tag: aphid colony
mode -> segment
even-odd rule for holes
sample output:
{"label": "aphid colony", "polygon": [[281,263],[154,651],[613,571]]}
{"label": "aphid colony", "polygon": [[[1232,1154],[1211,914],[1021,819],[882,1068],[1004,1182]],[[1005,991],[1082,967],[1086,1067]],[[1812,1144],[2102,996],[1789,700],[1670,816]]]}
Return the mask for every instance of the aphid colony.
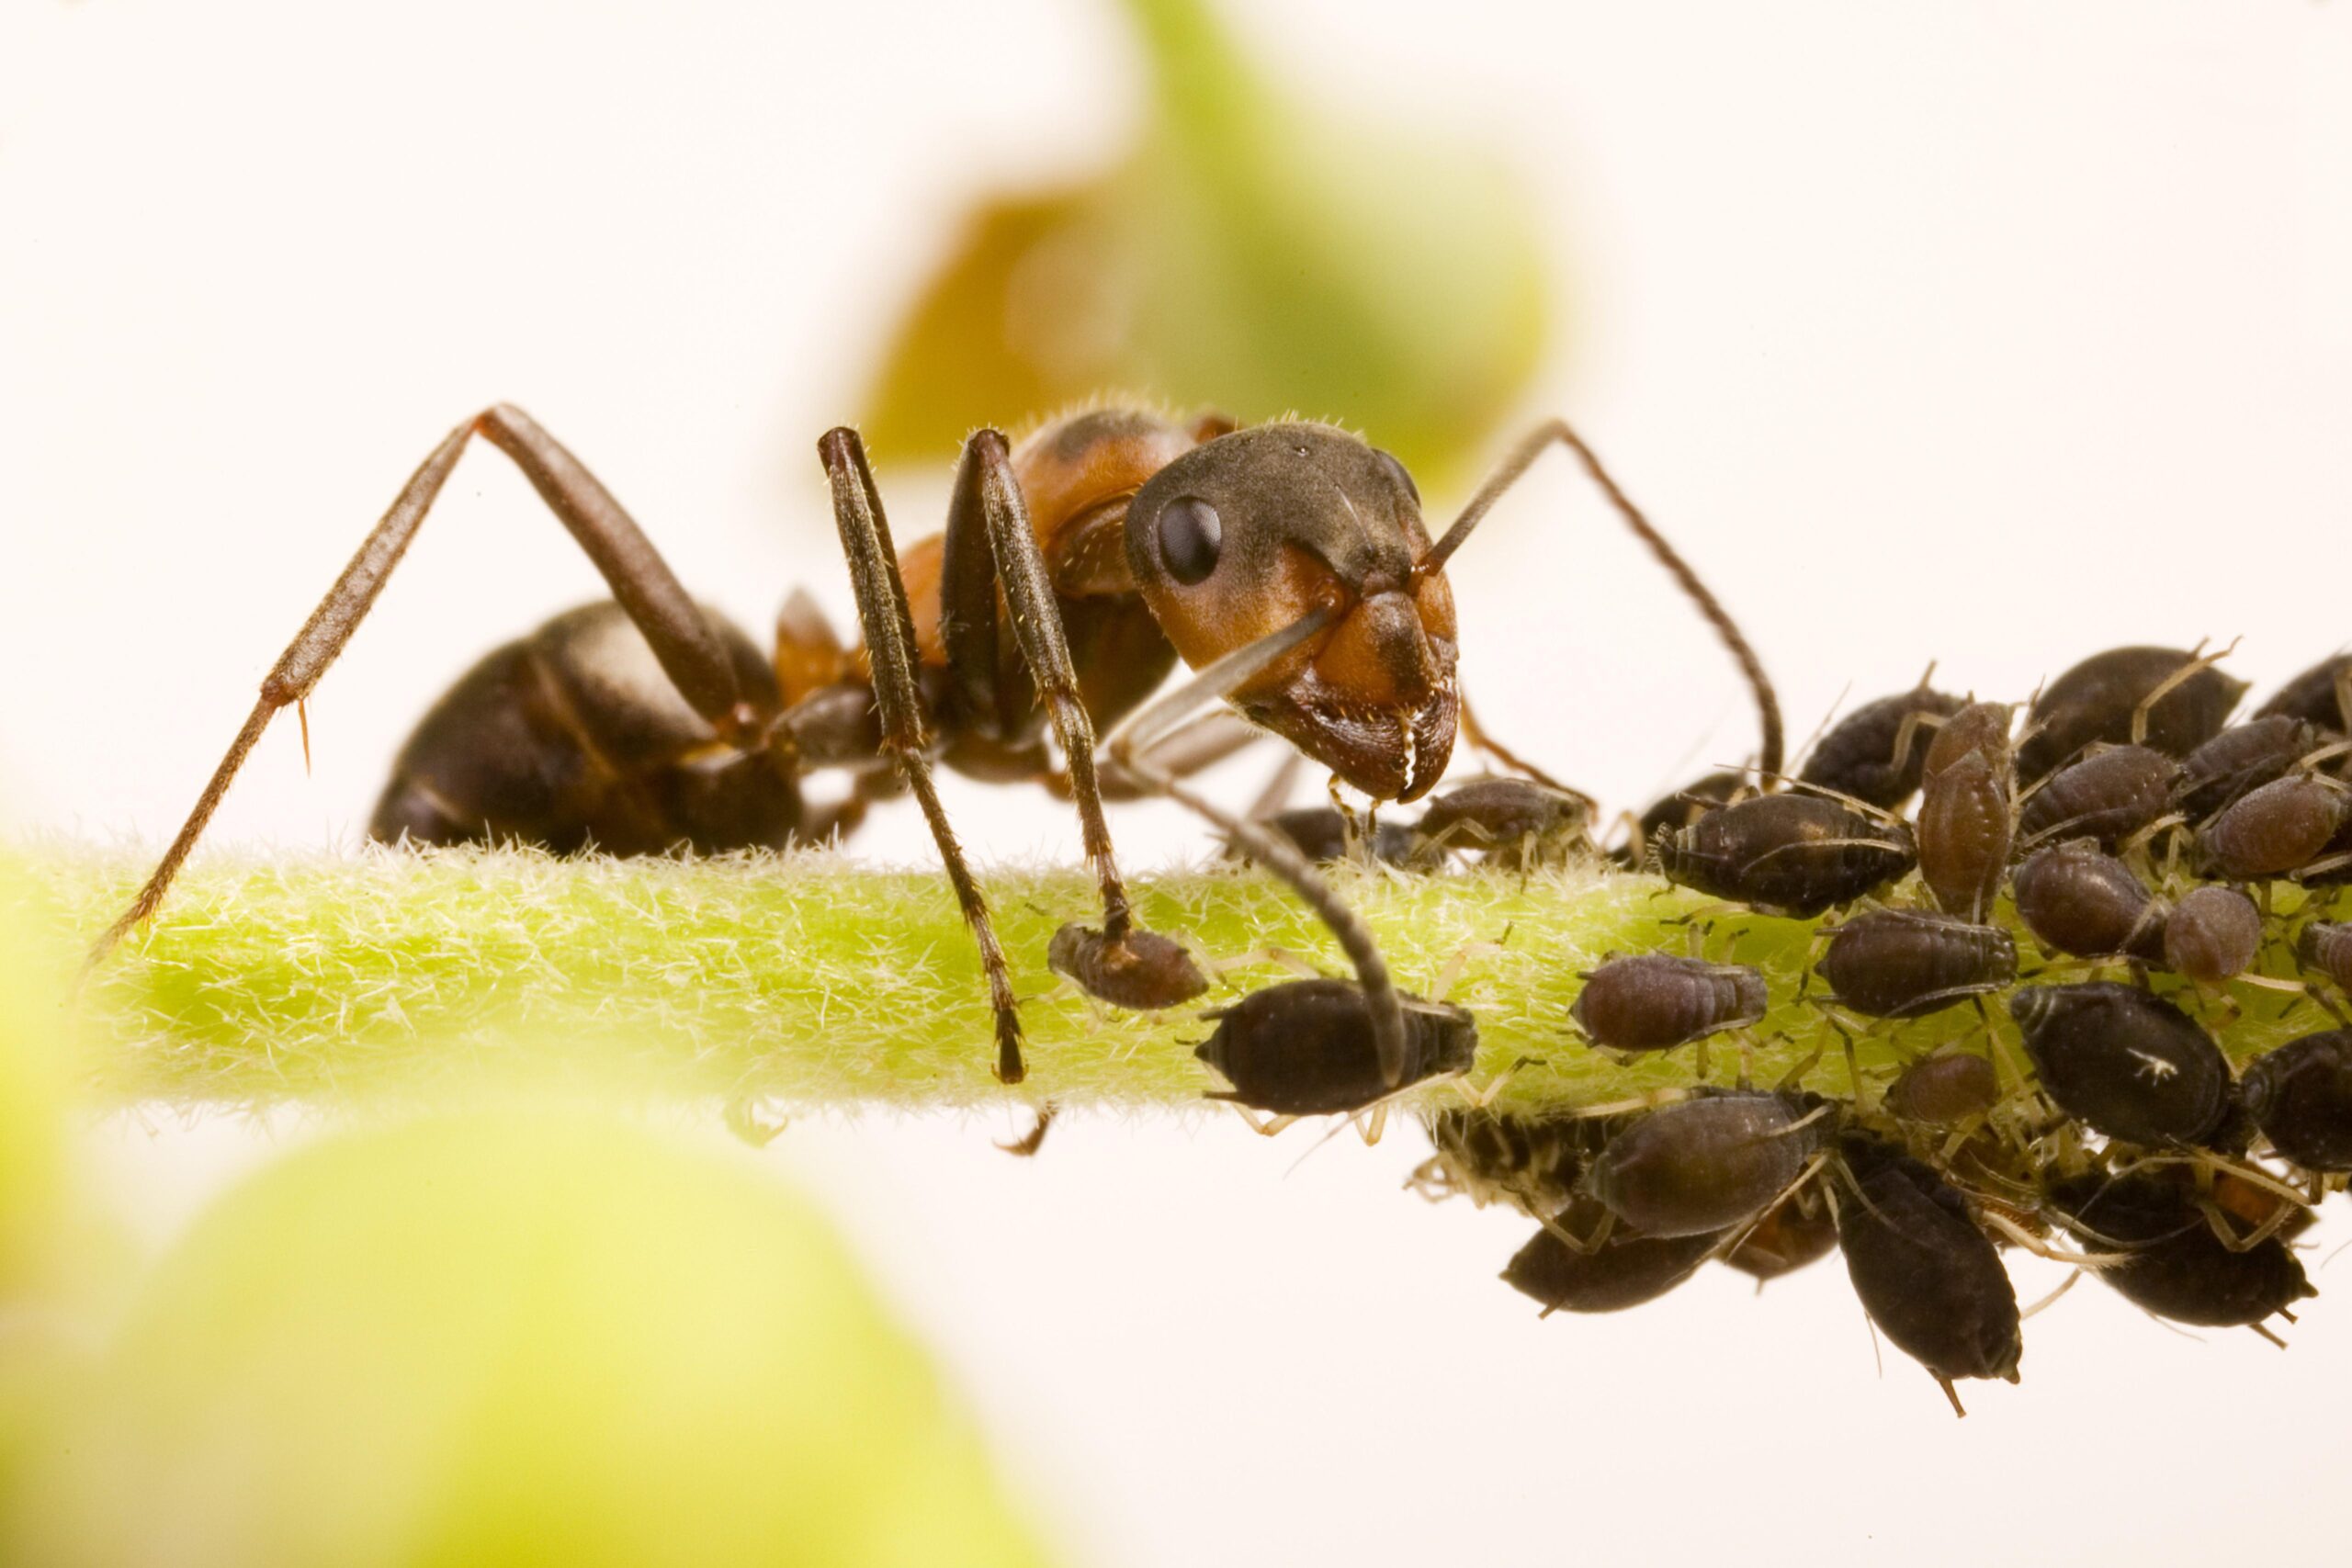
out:
{"label": "aphid colony", "polygon": [[[2317,1200],[2352,1173],[2352,1033],[2338,1009],[2352,982],[2352,925],[2326,919],[2335,885],[2352,879],[2352,657],[2300,676],[2245,724],[2226,724],[2245,688],[2194,652],[2133,647],[2093,657],[2052,682],[2022,712],[1920,688],[1864,705],[1826,732],[1793,781],[1711,774],[1643,813],[1620,857],[1728,905],[1769,915],[1821,918],[1802,996],[1851,1037],[1953,1009],[1965,1010],[1947,1042],[1892,1076],[1851,1070],[1849,1097],[1703,1082],[1568,1114],[1514,1115],[1472,1104],[1424,1113],[1437,1152],[1416,1179],[1424,1193],[1515,1205],[1541,1223],[1502,1277],[1549,1311],[1611,1312],[1657,1297],[1713,1259],[1766,1280],[1841,1249],[1857,1294],[1878,1328],[1951,1393],[1962,1378],[2018,1378],[2023,1317],[1999,1253],[2018,1246],[2075,1264],[2154,1314],[2195,1325],[2265,1327],[2313,1291],[2290,1243]],[[1386,1096],[1352,985],[1310,980],[1266,989],[1223,1011],[1200,1055],[1235,1086],[1219,1096],[1283,1113],[1351,1109]],[[1589,972],[1564,1021],[1564,1051],[1592,1050],[1622,1059],[1749,1035],[1776,1002],[1758,967],[1656,952],[1611,957]],[[1536,807],[1558,792],[1512,780],[1484,784],[1459,808],[1442,795],[1419,823],[1343,838],[1339,821],[1300,812],[1274,825],[1302,850],[1431,869],[1451,846],[1511,858],[1577,852]],[[2306,1032],[2234,1071],[2209,1029],[2236,1015],[2233,983],[2291,991]],[[1409,998],[1408,1082],[1463,1069],[1476,1047],[1469,1013]],[[2265,954],[2300,965],[2297,979],[2258,973]],[[1995,916],[2006,897],[2022,935]]]}

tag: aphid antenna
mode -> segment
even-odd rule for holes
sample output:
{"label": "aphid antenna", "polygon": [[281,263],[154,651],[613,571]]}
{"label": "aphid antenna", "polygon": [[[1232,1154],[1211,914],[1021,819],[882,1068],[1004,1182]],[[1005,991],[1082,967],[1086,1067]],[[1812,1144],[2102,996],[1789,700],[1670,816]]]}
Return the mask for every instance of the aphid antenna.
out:
{"label": "aphid antenna", "polygon": [[2031,1304],[2021,1309],[2019,1314],[2020,1323],[2030,1319],[2050,1307],[2068,1293],[2087,1271],[2080,1268],[2071,1270],[2061,1283]]}
{"label": "aphid antenna", "polygon": [[[1762,777],[1779,784],[1789,792],[1833,800],[1858,813],[1887,825],[1909,829],[1910,824],[1897,813],[1827,786],[1777,773],[1763,774],[1758,770]],[[1837,839],[1815,841],[1826,845],[1840,843]]]}
{"label": "aphid antenna", "polygon": [[1854,688],[1850,678],[1840,690],[1815,728],[1795,750],[1790,760],[1789,767],[1800,769],[1829,729]]}
{"label": "aphid antenna", "polygon": [[2159,701],[2200,671],[2231,656],[2243,639],[2234,637],[2227,646],[2210,655],[2202,653],[2211,638],[2201,638],[2191,650],[2191,658],[2143,696],[2132,712],[2131,728],[2132,744],[2145,744],[2150,713]]}

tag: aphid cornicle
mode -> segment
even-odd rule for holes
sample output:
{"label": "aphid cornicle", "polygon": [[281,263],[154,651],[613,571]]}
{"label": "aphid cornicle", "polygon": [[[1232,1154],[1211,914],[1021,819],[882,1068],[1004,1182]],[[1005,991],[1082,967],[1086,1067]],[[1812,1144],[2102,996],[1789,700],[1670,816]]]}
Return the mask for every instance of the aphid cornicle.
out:
{"label": "aphid cornicle", "polygon": [[2029,844],[2060,837],[2092,839],[2109,852],[2164,816],[2172,807],[2174,786],[2183,774],[2183,763],[2148,747],[2124,745],[2098,750],[2053,773],[2019,808],[2017,826],[2022,840]]}
{"label": "aphid cornicle", "polygon": [[1759,1213],[1798,1180],[1810,1156],[1829,1134],[1829,1121],[1823,1104],[1800,1096],[1741,1090],[1709,1093],[1663,1107],[1634,1119],[1612,1137],[1585,1175],[1584,1190],[1644,1235],[1664,1237],[1719,1232]]}
{"label": "aphid cornicle", "polygon": [[2258,957],[2263,937],[2262,915],[2251,897],[2233,888],[2210,883],[2191,889],[2177,899],[2165,921],[2163,951],[2166,965],[2200,985],[2219,985],[2248,971]]}
{"label": "aphid cornicle", "polygon": [[1920,877],[1941,909],[1970,920],[1982,920],[1991,912],[2008,860],[2012,838],[2013,754],[2008,736],[2011,709],[2006,705],[1975,702],[1950,717],[1931,745],[1925,767],[1916,832]]}
{"label": "aphid cornicle", "polygon": [[1958,712],[1963,705],[1961,698],[1932,690],[1923,684],[1910,691],[1881,698],[1854,709],[1825,733],[1799,772],[1799,781],[1884,809],[1894,810],[1917,790],[1938,722]]}
{"label": "aphid cornicle", "polygon": [[1552,1225],[1539,1230],[1510,1260],[1501,1276],[1512,1287],[1553,1311],[1592,1314],[1623,1310],[1657,1299],[1688,1280],[1717,1245],[1720,1236],[1713,1233],[1671,1237],[1645,1236],[1621,1224],[1612,1224],[1604,1209],[1589,1199],[1579,1199],[1555,1219],[1555,1225],[1581,1236],[1596,1235],[1608,1224],[1607,1235],[1581,1248],[1570,1245]]}
{"label": "aphid cornicle", "polygon": [[1363,988],[1355,981],[1311,977],[1261,988],[1233,1006],[1206,1012],[1217,1026],[1194,1054],[1234,1086],[1208,1095],[1280,1115],[1308,1115],[1357,1111],[1408,1084],[1468,1070],[1476,1057],[1476,1023],[1466,1010],[1405,998],[1408,1053],[1401,1085],[1384,1077]]}
{"label": "aphid cornicle", "polygon": [[2294,1255],[2276,1235],[2244,1249],[2233,1249],[2218,1237],[2188,1190],[2177,1182],[2147,1172],[2117,1177],[2092,1172],[2054,1183],[2048,1193],[2048,1204],[2073,1235],[2094,1248],[2122,1252],[2120,1260],[2097,1269],[2097,1278],[2153,1314],[2184,1323],[2214,1327],[2255,1325],[2315,1292]]}
{"label": "aphid cornicle", "polygon": [[2008,1003],[2045,1093],[2064,1111],[2102,1134],[2133,1143],[2157,1146],[2202,1145],[2222,1129],[2230,1112],[2232,1082],[2227,1062],[2205,1031],[2175,1006],[2135,987],[2108,981],[2020,987]]}
{"label": "aphid cornicle", "polygon": [[2284,776],[2301,760],[2328,743],[2325,732],[2294,716],[2281,714],[2258,717],[2227,728],[2192,751],[2182,763],[2174,800],[2177,809],[2193,823],[2204,820],[2254,790]]}
{"label": "aphid cornicle", "polygon": [[1663,1051],[1758,1021],[1770,1006],[1763,975],[1750,965],[1716,964],[1663,953],[1612,957],[1584,976],[1585,984],[1570,1009],[1570,1018],[1596,1045],[1625,1052]]}
{"label": "aphid cornicle", "polygon": [[1899,824],[1877,822],[1831,800],[1798,794],[1749,798],[1709,811],[1688,827],[1669,834],[1656,846],[1659,867],[1668,879],[1717,897],[1741,902],[1768,914],[1809,918],[1861,897],[1905,874],[1917,859],[1909,831]]}
{"label": "aphid cornicle", "polygon": [[1918,1017],[2003,987],[2016,977],[2017,959],[2014,941],[2006,931],[1952,916],[1913,910],[1873,910],[1849,919],[1833,931],[1816,970],[1832,987],[1834,1002],[1867,1015],[1895,1019]]}
{"label": "aphid cornicle", "polygon": [[[1198,671],[1196,702],[1222,701],[1380,801],[1417,799],[1445,773],[1459,716],[1455,613],[1443,566],[1504,492],[1553,445],[1569,449],[1734,652],[1758,701],[1767,768],[1780,766],[1781,725],[1768,680],[1731,619],[1563,422],[1546,422],[1516,446],[1440,540],[1429,538],[1413,480],[1394,457],[1332,425],[1288,420],[1238,430],[1219,415],[1179,422],[1129,407],[1095,408],[1050,422],[1017,446],[994,428],[977,431],[962,447],[944,531],[897,551],[861,439],[843,426],[818,440],[863,631],[863,648],[845,649],[805,598],[787,602],[772,661],[689,596],[636,522],[570,452],[520,410],[500,404],[464,421],[426,457],[264,681],[260,696],[155,871],[93,953],[99,955],[154,912],[243,763],[277,712],[306,700],[372,606],[470,442],[479,435],[512,458],[605,578],[614,596],[491,655],[431,710],[406,747],[376,822],[379,833],[424,843],[508,839],[561,848],[730,850],[820,839],[853,829],[876,797],[914,793],[983,962],[1001,1080],[1023,1077],[1023,1034],[1007,959],[933,784],[933,761],[984,780],[1047,782],[1072,799],[1103,912],[1099,929],[1069,922],[1048,956],[1081,985],[1151,973],[1150,998],[1165,1001],[1181,948],[1125,951],[1140,939],[1102,809],[1094,730],[1136,712],[1181,660]],[[1165,734],[1166,755],[1118,755],[1125,778],[1172,795],[1177,776],[1233,750]],[[819,810],[802,797],[802,778],[825,768],[851,773],[846,799]],[[1373,990],[1388,1051],[1402,1030],[1385,978]]]}
{"label": "aphid cornicle", "polygon": [[2239,1083],[2239,1098],[2259,1131],[2281,1156],[2309,1170],[2326,1172],[2352,1171],[2352,1030],[2338,1029],[2307,1035],[2273,1049],[2250,1063]]}
{"label": "aphid cornicle", "polygon": [[2334,779],[2298,773],[2252,790],[2204,824],[2197,833],[2199,856],[2208,874],[2234,880],[2249,880],[2301,871],[2324,858],[2337,834],[2352,822],[2352,788]]}
{"label": "aphid cornicle", "polygon": [[[2019,747],[2016,761],[2020,777],[2030,784],[2042,778],[2095,742],[2143,744],[2173,757],[2184,757],[2220,730],[2247,688],[2189,651],[2153,647],[2128,647],[2108,650],[2084,660],[2048,683],[2029,711],[2029,735]],[[2135,716],[2145,704],[2143,735],[2134,735]],[[2172,683],[2152,705],[2147,699]]]}
{"label": "aphid cornicle", "polygon": [[1962,1196],[1928,1167],[1874,1139],[1851,1136],[1841,1141],[1838,1152],[1856,1190],[1838,1202],[1838,1235],[1857,1295],[1876,1325],[1900,1348],[1921,1363],[1943,1388],[1958,1414],[1965,1416],[1952,1383],[1965,1378],[2018,1380],[2022,1349],[2020,1315],[2013,1288],[1994,1247],[1970,1216]]}
{"label": "aphid cornicle", "polygon": [[2012,885],[2019,919],[2041,942],[2060,952],[2081,957],[2129,956],[2153,962],[2162,959],[2165,908],[2125,864],[2086,840],[2048,846],[2029,856],[2013,873]]}

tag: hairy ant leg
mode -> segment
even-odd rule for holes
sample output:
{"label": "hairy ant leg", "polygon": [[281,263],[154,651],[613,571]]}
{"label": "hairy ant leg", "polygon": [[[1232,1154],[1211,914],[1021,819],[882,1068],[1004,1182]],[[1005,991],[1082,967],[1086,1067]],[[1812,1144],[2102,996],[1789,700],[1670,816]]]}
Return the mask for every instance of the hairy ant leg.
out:
{"label": "hairy ant leg", "polygon": [[126,911],[92,946],[90,963],[100,961],[126,934],[153,915],[254,747],[280,709],[303,703],[365,620],[471,439],[478,434],[508,455],[604,577],[630,621],[646,637],[669,682],[724,744],[757,743],[769,718],[746,702],[723,641],[636,522],[576,457],[520,409],[501,403],[475,415],[449,433],[420,464],[265,678],[258,700],[155,869]]}

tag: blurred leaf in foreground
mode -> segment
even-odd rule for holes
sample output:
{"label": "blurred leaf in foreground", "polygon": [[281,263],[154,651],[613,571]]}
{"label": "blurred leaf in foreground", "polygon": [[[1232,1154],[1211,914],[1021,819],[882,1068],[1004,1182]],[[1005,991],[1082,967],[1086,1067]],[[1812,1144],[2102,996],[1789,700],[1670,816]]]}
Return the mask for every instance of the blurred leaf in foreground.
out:
{"label": "blurred leaf in foreground", "polygon": [[29,883],[13,859],[0,854],[0,1301],[14,1295],[48,1265],[65,1184],[64,1112],[67,1066],[64,1043],[65,961],[32,902]]}
{"label": "blurred leaf in foreground", "polygon": [[977,423],[1008,424],[1098,393],[1132,391],[1261,420],[1291,411],[1357,426],[1440,485],[1477,451],[1535,367],[1545,335],[1544,260],[1521,195],[1493,161],[1392,124],[1344,121],[1296,102],[1264,80],[1196,0],[1126,0],[1142,33],[1151,76],[1151,101],[1138,149],[1102,177],[1065,193],[995,199],[972,215],[958,248],[899,328],[864,422],[868,440],[882,457],[942,458]]}
{"label": "blurred leaf in foreground", "polygon": [[25,1562],[611,1564],[1024,1564],[1042,1561],[994,1489],[978,1444],[916,1348],[888,1319],[837,1244],[809,1211],[738,1160],[678,1146],[617,1118],[512,1105],[342,1137],[290,1156],[220,1201],[159,1268],[101,1367],[62,1404],[7,1560]]}

